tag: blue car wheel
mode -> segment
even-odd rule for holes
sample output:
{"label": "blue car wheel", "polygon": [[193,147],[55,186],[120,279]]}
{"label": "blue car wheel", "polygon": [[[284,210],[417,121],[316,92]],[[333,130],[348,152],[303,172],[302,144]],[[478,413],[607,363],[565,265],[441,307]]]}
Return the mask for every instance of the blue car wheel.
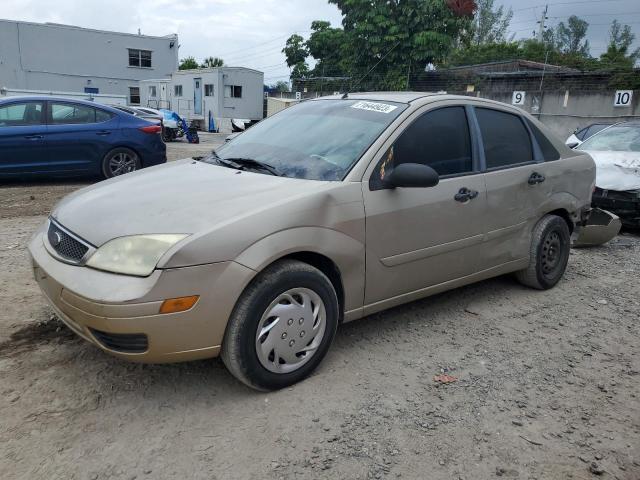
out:
{"label": "blue car wheel", "polygon": [[111,150],[104,158],[102,168],[103,173],[106,178],[110,178],[141,169],[141,163],[137,154],[130,149],[121,147]]}

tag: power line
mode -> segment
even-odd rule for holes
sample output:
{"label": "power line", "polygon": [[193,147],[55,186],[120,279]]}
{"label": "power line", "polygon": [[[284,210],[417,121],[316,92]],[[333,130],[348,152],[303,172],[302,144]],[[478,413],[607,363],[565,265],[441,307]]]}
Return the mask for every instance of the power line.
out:
{"label": "power line", "polygon": [[[579,0],[581,1],[559,2],[553,2],[548,4],[549,6],[568,5],[582,4],[599,3],[599,4],[616,2],[623,1],[628,1],[626,0]],[[547,5],[542,3],[541,5],[537,5],[528,7],[520,8],[522,9],[513,10],[514,14],[516,12],[522,11],[544,7]]]}

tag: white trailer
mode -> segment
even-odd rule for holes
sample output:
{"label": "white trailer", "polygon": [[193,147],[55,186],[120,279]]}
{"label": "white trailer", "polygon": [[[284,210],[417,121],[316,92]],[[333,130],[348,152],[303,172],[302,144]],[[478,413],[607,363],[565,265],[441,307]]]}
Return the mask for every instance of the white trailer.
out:
{"label": "white trailer", "polygon": [[144,80],[140,82],[141,105],[156,108],[165,108],[175,111],[189,122],[195,121],[202,130],[228,133],[232,131],[231,119],[239,119],[255,121],[263,119],[263,89],[264,73],[243,67],[219,67],[205,69],[181,70],[174,72],[169,79]]}

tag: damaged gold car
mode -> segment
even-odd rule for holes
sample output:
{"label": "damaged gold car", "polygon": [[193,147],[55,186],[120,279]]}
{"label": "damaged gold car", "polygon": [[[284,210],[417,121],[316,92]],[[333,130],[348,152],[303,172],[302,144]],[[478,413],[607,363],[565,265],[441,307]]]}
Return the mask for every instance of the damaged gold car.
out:
{"label": "damaged gold car", "polygon": [[204,158],[183,160],[132,173],[82,189],[63,200],[29,243],[35,277],[61,319],[79,335],[109,353],[128,360],[148,362],[173,362],[219,356],[235,377],[256,389],[269,390],[286,387],[306,377],[325,357],[339,324],[400,304],[513,271],[520,282],[537,289],[550,289],[561,279],[569,258],[570,237],[587,218],[595,176],[595,165],[589,154],[569,149],[533,117],[514,107],[482,99],[436,94],[402,92],[342,95],[303,102],[255,125]]}

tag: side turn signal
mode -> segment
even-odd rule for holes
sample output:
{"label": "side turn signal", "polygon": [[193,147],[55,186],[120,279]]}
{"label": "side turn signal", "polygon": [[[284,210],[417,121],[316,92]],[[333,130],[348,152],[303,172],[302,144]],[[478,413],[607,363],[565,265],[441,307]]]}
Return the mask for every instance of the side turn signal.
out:
{"label": "side turn signal", "polygon": [[189,296],[170,299],[166,299],[162,304],[159,311],[160,314],[175,313],[185,311],[191,309],[197,302],[199,298],[199,295],[192,295],[194,296]]}

